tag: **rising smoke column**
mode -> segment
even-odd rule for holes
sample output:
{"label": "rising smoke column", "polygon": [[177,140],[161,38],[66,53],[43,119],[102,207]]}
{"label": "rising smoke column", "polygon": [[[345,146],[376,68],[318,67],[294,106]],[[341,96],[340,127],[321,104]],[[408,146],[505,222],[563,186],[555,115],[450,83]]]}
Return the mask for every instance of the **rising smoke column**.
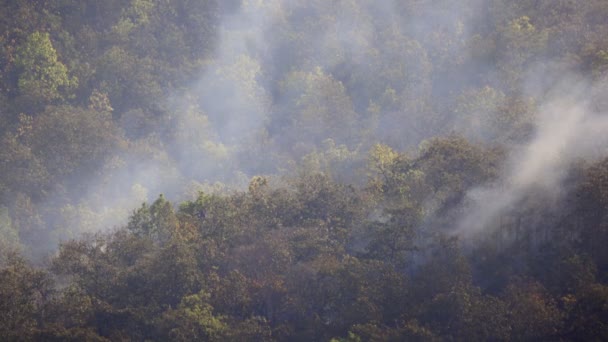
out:
{"label": "rising smoke column", "polygon": [[564,180],[573,165],[582,160],[595,160],[608,156],[608,113],[599,111],[591,94],[605,93],[605,89],[600,88],[597,84],[591,85],[579,78],[571,77],[562,81],[545,95],[547,100],[538,109],[535,132],[530,141],[520,146],[512,147],[509,159],[505,165],[501,178],[495,185],[475,188],[470,191],[467,196],[471,204],[457,227],[457,233],[465,236],[481,232],[495,224],[499,217],[515,206],[530,193],[540,194],[547,199],[555,199],[562,194]]}

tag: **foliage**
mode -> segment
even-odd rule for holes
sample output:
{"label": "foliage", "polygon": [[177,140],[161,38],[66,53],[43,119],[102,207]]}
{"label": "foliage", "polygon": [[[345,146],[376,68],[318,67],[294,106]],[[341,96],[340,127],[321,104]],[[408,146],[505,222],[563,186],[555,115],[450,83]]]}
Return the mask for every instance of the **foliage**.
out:
{"label": "foliage", "polygon": [[[0,0],[0,340],[90,341],[359,341],[608,340],[608,163],[604,148],[579,157],[571,168],[559,170],[563,185],[550,200],[532,186],[521,200],[506,201],[509,207],[472,238],[458,234],[462,218],[483,189],[509,187],[503,175],[516,167],[511,161],[535,135],[535,123],[557,80],[565,78],[568,93],[578,89],[571,74],[593,83],[582,92],[591,113],[607,113],[608,6],[605,0],[502,0],[334,1],[104,0]],[[487,205],[502,205],[499,199],[489,198]]]}
{"label": "foliage", "polygon": [[21,95],[25,97],[24,101],[27,101],[35,105],[48,103],[54,100],[61,99],[68,90],[77,84],[77,78],[68,78],[68,72],[66,66],[58,61],[57,53],[52,44],[48,33],[35,32],[28,36],[25,42],[15,50],[15,66],[21,71],[18,80],[18,87]]}

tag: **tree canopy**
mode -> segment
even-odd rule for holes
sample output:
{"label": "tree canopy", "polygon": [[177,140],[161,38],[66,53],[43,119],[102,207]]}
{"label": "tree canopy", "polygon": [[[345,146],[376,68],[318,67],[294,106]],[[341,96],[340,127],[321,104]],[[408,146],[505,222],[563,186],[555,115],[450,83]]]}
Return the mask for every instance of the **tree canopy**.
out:
{"label": "tree canopy", "polygon": [[105,0],[0,0],[0,340],[85,341],[146,340],[157,341],[452,341],[505,340],[608,341],[608,100],[608,5],[607,1],[535,0],[432,1],[348,0],[331,1]]}

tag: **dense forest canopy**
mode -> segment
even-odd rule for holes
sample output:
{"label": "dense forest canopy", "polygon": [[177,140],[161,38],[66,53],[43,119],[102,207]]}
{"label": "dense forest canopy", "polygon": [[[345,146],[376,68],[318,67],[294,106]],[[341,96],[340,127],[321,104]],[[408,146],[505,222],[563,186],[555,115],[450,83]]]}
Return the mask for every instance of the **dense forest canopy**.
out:
{"label": "dense forest canopy", "polygon": [[515,340],[591,341],[608,340],[608,2],[604,0],[330,0],[78,0],[0,0],[0,340],[114,341],[118,340],[291,341]]}

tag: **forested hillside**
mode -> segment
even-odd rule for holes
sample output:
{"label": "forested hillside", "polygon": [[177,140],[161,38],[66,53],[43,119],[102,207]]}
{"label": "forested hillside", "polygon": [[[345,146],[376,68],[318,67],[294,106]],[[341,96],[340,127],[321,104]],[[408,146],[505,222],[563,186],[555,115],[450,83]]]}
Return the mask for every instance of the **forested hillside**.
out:
{"label": "forested hillside", "polygon": [[604,0],[103,0],[0,0],[0,340],[5,341],[425,341],[595,341],[608,340],[608,2]]}

